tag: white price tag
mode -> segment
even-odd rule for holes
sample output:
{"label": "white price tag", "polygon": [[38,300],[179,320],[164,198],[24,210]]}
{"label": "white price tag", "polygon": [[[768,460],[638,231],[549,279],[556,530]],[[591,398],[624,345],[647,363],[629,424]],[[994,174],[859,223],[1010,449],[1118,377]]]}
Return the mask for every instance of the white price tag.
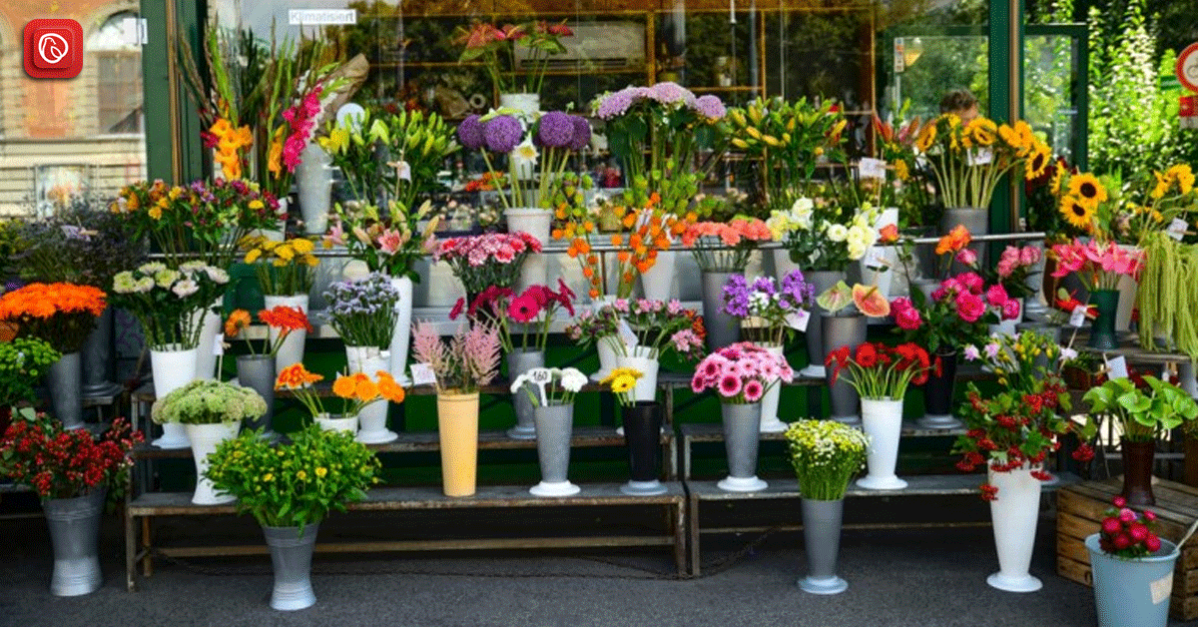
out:
{"label": "white price tag", "polygon": [[222,356],[224,352],[224,337],[223,333],[217,335],[214,339],[214,343],[212,348],[214,356]]}
{"label": "white price tag", "polygon": [[889,263],[886,257],[887,249],[880,247],[870,247],[867,251],[865,262],[866,267],[873,270],[878,270],[889,267]]}
{"label": "white price tag", "polygon": [[396,166],[398,179],[409,181],[412,181],[411,167],[409,163],[405,161],[400,161]]}
{"label": "white price tag", "polygon": [[967,152],[968,158],[968,162],[970,166],[976,166],[985,165],[991,163],[993,159],[993,151],[989,148],[981,148],[975,152],[971,151]]}
{"label": "white price tag", "polygon": [[1166,229],[1166,233],[1175,240],[1181,241],[1184,237],[1188,226],[1186,222],[1180,218],[1174,218]]}
{"label": "white price tag", "polygon": [[1077,328],[1081,328],[1084,324],[1086,319],[1086,312],[1087,308],[1085,306],[1079,305],[1071,313],[1069,321],[1070,326]]}
{"label": "white price tag", "polygon": [[436,376],[430,364],[426,363],[415,363],[410,366],[412,379],[414,385],[436,385]]}
{"label": "white price tag", "polygon": [[1129,376],[1126,358],[1122,356],[1120,356],[1107,361],[1108,371],[1108,379],[1125,379]]}
{"label": "white price tag", "polygon": [[1155,606],[1170,599],[1173,588],[1173,582],[1174,574],[1171,570],[1167,575],[1150,583],[1150,587],[1153,603]]}
{"label": "white price tag", "polygon": [[792,328],[800,332],[805,332],[807,328],[810,318],[810,313],[805,310],[800,310],[796,313],[791,313],[786,316],[786,323]]}
{"label": "white price tag", "polygon": [[637,337],[626,320],[621,319],[619,322],[619,334],[625,345],[630,348],[638,345],[639,341]]}
{"label": "white price tag", "polygon": [[882,160],[870,158],[863,158],[858,162],[859,177],[863,179],[865,178],[886,179],[886,162]]}

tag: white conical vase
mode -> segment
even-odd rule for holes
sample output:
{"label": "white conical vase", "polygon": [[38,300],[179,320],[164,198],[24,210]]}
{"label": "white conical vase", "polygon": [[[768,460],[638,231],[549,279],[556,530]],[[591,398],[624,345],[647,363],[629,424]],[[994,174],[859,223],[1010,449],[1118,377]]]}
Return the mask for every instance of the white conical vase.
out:
{"label": "white conical vase", "polygon": [[653,402],[656,396],[659,362],[658,358],[653,356],[652,349],[638,346],[626,348],[627,354],[621,354],[617,356],[617,368],[631,368],[641,372],[642,376],[637,381],[634,391],[634,401],[640,401]]}
{"label": "white conical vase", "polygon": [[[163,347],[150,349],[151,365],[156,398],[163,398],[172,391],[179,388],[196,379],[196,348],[183,349],[178,345],[169,345]],[[183,449],[189,447],[189,442],[185,428],[181,424],[169,423],[163,425],[163,436],[153,441],[152,445],[164,449]]]}
{"label": "white conical vase", "polygon": [[[356,440],[365,444],[382,444],[397,440],[399,435],[387,428],[389,404],[384,399],[370,404],[360,410],[358,414],[359,431]],[[387,371],[391,361],[389,351],[380,351],[375,347],[350,347],[346,347],[350,374],[363,373],[373,378],[378,371]]]}
{"label": "white conical vase", "polygon": [[[510,208],[504,212],[509,233],[526,232],[536,239],[544,246],[550,241],[550,232],[553,215],[553,211],[537,208]],[[546,285],[548,280],[548,269],[545,255],[541,253],[531,253],[526,258],[522,266],[521,273],[514,290],[520,292],[533,285]]]}
{"label": "white conical vase", "polygon": [[861,398],[861,413],[862,427],[870,441],[867,457],[868,474],[856,482],[859,487],[872,490],[896,490],[906,488],[908,483],[897,477],[895,472],[902,426],[903,400]]}
{"label": "white conical vase", "polygon": [[240,420],[229,423],[205,424],[185,424],[187,436],[192,450],[196,471],[197,481],[192,503],[198,505],[213,505],[231,503],[237,499],[231,495],[218,495],[211,481],[204,476],[209,466],[208,455],[214,452],[221,442],[237,437],[241,424]]}
{"label": "white conical vase", "polygon": [[[760,433],[776,433],[785,432],[789,426],[777,416],[782,386],[780,381],[769,387],[769,389],[761,399],[762,413],[760,428]],[[780,345],[763,345],[768,353],[784,358],[784,347]]]}
{"label": "white conical vase", "polygon": [[319,425],[322,430],[329,431],[342,431],[356,434],[359,426],[359,419],[357,415],[348,416],[338,415],[331,415],[326,413],[315,416],[314,421]]}
{"label": "white conical vase", "polygon": [[216,337],[219,332],[222,320],[219,312],[222,305],[222,299],[219,299],[206,308],[195,315],[202,316],[200,337],[195,356],[196,364],[194,373],[195,379],[204,380],[213,380],[216,376],[217,355],[214,349]]}
{"label": "white conical vase", "polygon": [[[276,355],[276,372],[282,372],[282,370],[303,360],[307,329],[299,329],[289,333]],[[286,296],[268,295],[264,297],[266,310],[279,306],[284,306],[301,309],[307,315],[309,310],[309,298],[308,294]],[[277,340],[279,332],[273,328],[268,331],[269,340],[272,345]]]}
{"label": "white conical vase", "polygon": [[389,371],[394,379],[401,385],[410,385],[410,380],[406,374],[411,332],[413,299],[413,282],[411,278],[404,276],[390,279],[391,284],[399,293],[399,301],[395,304],[398,315],[389,350]]}
{"label": "white conical vase", "polygon": [[621,340],[619,336],[614,335],[600,337],[596,339],[596,347],[600,370],[591,377],[592,380],[599,381],[607,377],[614,368],[618,367],[618,360],[621,349]]}
{"label": "white conical vase", "polygon": [[333,175],[332,160],[329,154],[315,142],[310,142],[301,153],[301,162],[296,168],[295,176],[301,213],[304,224],[304,233],[310,235],[322,235],[328,230],[328,215],[331,203],[331,191],[333,183]]}
{"label": "white conical vase", "polygon": [[990,502],[992,520],[1000,571],[988,577],[987,583],[997,589],[1010,592],[1032,592],[1042,588],[1042,582],[1030,574],[1029,570],[1034,548],[1042,486],[1041,481],[1031,475],[1032,469],[1026,468],[1005,472],[989,471],[989,483],[998,489],[996,499]]}
{"label": "white conical vase", "polygon": [[650,300],[667,301],[671,298],[676,271],[676,261],[677,251],[658,251],[653,267],[640,275],[641,285],[645,298]]}

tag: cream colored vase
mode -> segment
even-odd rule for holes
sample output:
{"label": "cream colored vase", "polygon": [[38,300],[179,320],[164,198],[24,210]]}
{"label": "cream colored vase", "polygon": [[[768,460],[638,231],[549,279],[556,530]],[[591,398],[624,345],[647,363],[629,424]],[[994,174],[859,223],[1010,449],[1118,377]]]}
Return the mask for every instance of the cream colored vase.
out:
{"label": "cream colored vase", "polygon": [[479,393],[468,394],[438,394],[437,399],[439,433],[443,480],[443,491],[446,496],[457,497],[471,496],[476,492],[476,485],[479,418]]}

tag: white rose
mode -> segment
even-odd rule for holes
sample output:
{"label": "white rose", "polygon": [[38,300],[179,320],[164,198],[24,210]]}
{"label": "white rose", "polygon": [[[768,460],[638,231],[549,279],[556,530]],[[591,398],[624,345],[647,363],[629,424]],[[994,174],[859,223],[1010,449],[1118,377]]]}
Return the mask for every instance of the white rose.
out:
{"label": "white rose", "polygon": [[805,230],[809,230],[812,228],[814,215],[814,204],[812,200],[808,198],[800,198],[792,205],[791,212],[795,220],[799,227]]}
{"label": "white rose", "polygon": [[845,241],[848,235],[848,230],[843,224],[828,224],[825,233],[829,240],[833,242],[841,242]]}
{"label": "white rose", "polygon": [[849,259],[856,261],[862,259],[866,254],[868,246],[859,243],[849,242],[847,245],[847,251]]}
{"label": "white rose", "polygon": [[874,230],[870,228],[857,225],[855,225],[848,229],[847,242],[852,246],[863,247],[867,247],[871,246],[875,243],[877,238]]}

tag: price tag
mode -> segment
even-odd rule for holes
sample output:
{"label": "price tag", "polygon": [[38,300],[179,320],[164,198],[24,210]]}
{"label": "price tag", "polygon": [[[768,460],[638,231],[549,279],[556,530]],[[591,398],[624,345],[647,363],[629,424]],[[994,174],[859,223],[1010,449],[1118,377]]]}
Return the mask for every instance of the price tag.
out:
{"label": "price tag", "polygon": [[412,180],[411,167],[406,161],[400,161],[396,166],[398,179],[410,181]]}
{"label": "price tag", "polygon": [[1171,570],[1167,575],[1150,583],[1150,588],[1153,604],[1158,605],[1170,598],[1173,588],[1173,582],[1174,574]]}
{"label": "price tag", "polygon": [[967,153],[968,157],[968,162],[970,166],[977,166],[986,165],[992,162],[993,158],[993,151],[989,148],[982,148],[975,152],[971,151]]}
{"label": "price tag", "polygon": [[1086,319],[1086,313],[1087,307],[1079,305],[1071,313],[1069,321],[1070,326],[1077,328],[1081,328],[1084,324]]}
{"label": "price tag", "polygon": [[792,328],[800,332],[806,332],[810,317],[810,313],[805,310],[799,310],[798,312],[789,314],[786,317],[787,324]]}
{"label": "price tag", "polygon": [[1125,379],[1129,377],[1126,359],[1123,355],[1107,361],[1108,371],[1108,379]]}
{"label": "price tag", "polygon": [[1183,239],[1185,235],[1188,226],[1186,222],[1180,218],[1174,218],[1166,229],[1167,234],[1174,239],[1179,241]]}
{"label": "price tag", "polygon": [[224,337],[223,333],[215,336],[212,350],[214,356],[222,356],[224,352]]}
{"label": "price tag", "polygon": [[887,249],[880,247],[870,247],[867,251],[865,262],[866,267],[875,270],[880,270],[889,267],[889,263],[886,257]]}
{"label": "price tag", "polygon": [[413,383],[415,385],[436,385],[436,376],[430,364],[426,363],[413,363],[410,367]]}
{"label": "price tag", "polygon": [[626,320],[621,319],[619,322],[619,335],[626,346],[630,348],[638,345],[639,341],[637,337]]}
{"label": "price tag", "polygon": [[859,177],[863,179],[865,178],[886,179],[886,162],[882,160],[870,158],[863,158],[858,162]]}

